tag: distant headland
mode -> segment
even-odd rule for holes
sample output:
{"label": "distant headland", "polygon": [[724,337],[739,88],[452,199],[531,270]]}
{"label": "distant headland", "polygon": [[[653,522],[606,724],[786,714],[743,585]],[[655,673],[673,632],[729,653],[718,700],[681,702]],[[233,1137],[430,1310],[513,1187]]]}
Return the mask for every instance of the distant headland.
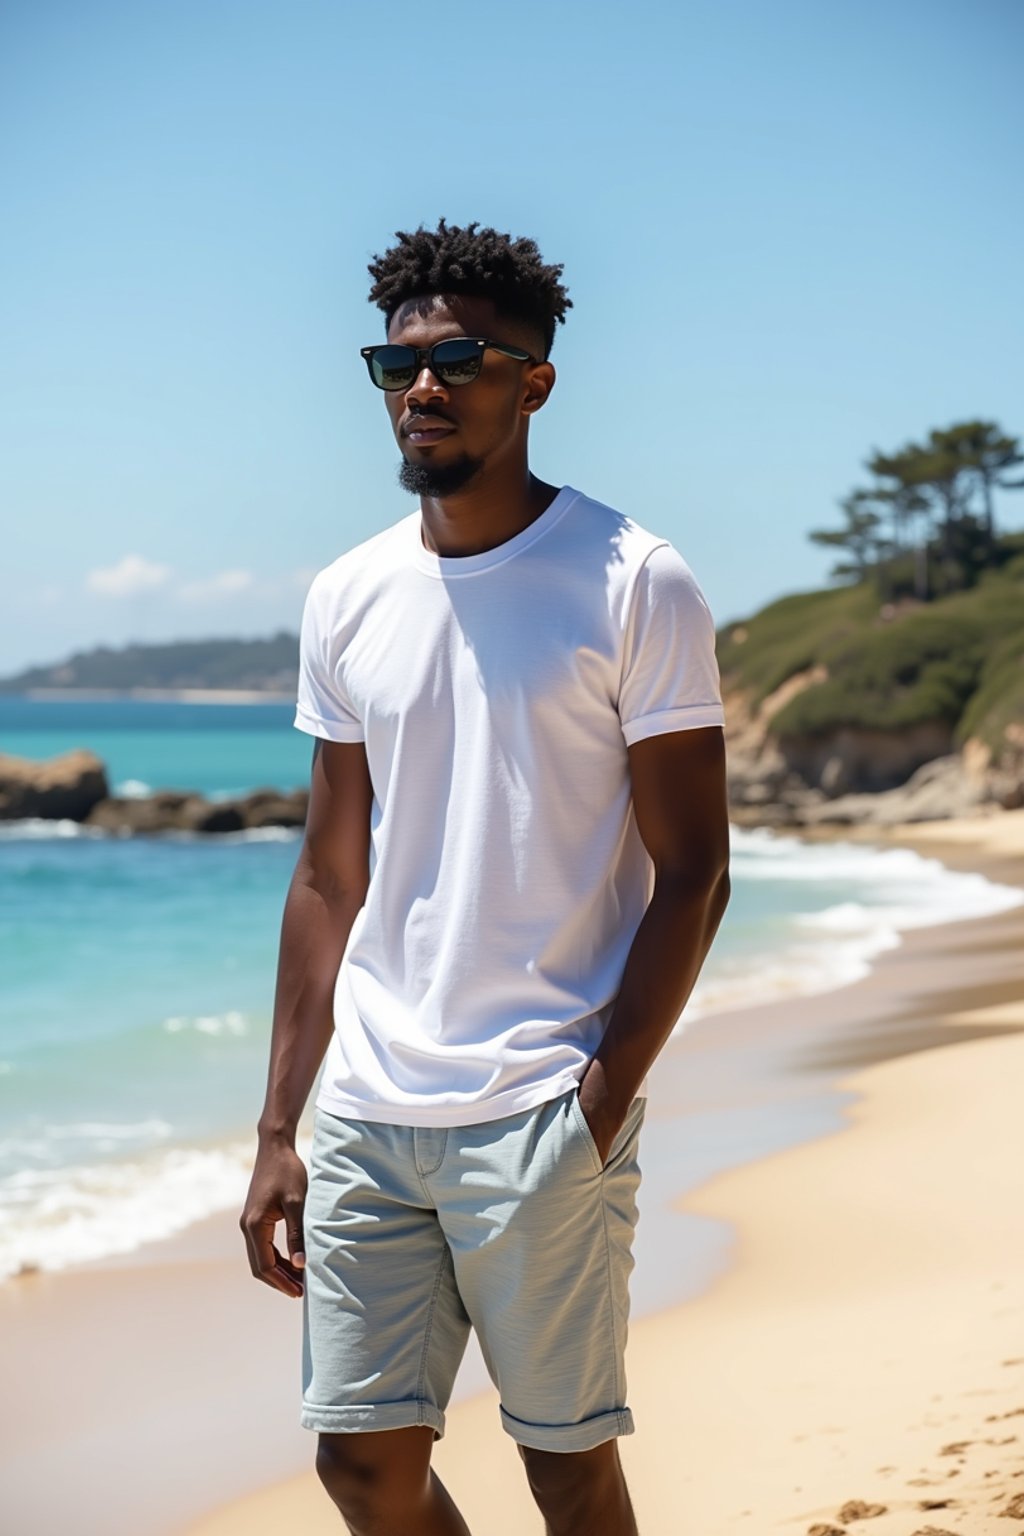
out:
{"label": "distant headland", "polygon": [[167,698],[190,702],[259,702],[275,698],[294,700],[298,665],[299,645],[298,636],[282,629],[266,639],[217,638],[148,644],[136,643],[117,649],[103,646],[76,653],[62,662],[28,668],[0,680],[0,693],[46,698]]}

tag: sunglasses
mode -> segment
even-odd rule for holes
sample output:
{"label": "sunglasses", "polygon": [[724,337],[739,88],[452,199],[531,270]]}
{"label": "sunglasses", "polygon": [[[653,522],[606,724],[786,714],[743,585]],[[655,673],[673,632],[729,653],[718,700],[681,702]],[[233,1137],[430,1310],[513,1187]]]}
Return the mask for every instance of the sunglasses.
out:
{"label": "sunglasses", "polygon": [[383,344],[361,348],[361,355],[366,361],[371,380],[376,387],[385,391],[407,390],[425,366],[444,385],[455,386],[469,383],[479,375],[485,350],[489,348],[518,361],[536,362],[528,351],[484,338],[458,337],[439,341],[427,349],[400,344]]}

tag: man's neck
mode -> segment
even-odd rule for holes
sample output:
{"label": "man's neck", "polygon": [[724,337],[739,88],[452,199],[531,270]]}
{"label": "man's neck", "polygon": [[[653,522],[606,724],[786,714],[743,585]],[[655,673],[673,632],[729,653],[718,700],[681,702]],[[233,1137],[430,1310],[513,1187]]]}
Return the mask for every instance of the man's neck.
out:
{"label": "man's neck", "polygon": [[558,488],[539,480],[524,466],[521,476],[480,477],[457,494],[443,499],[421,498],[421,538],[426,548],[441,557],[463,557],[486,552],[511,539],[537,519],[558,495]]}

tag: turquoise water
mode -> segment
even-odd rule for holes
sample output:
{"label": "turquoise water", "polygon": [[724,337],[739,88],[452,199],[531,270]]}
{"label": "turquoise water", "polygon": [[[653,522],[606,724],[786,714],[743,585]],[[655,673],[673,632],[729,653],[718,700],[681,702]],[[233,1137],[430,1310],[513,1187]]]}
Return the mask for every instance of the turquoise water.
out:
{"label": "turquoise water", "polygon": [[111,791],[144,793],[152,789],[196,790],[213,797],[237,794],[261,786],[289,789],[308,783],[312,739],[293,729],[294,708],[290,703],[202,704],[142,700],[54,701],[0,695],[0,751],[39,760],[81,745],[94,751],[106,762]]}
{"label": "turquoise water", "polygon": [[[67,1131],[87,1103],[90,1121],[166,1120],[181,1137],[198,1138],[253,1122],[256,1081],[264,1062],[281,906],[295,860],[297,841],[200,842],[154,839],[24,839],[0,843],[0,961],[4,982],[0,1127],[17,1120],[22,1134],[39,1136],[56,1117]],[[65,1140],[67,1154],[87,1153],[91,1137]],[[0,1174],[14,1171],[0,1149]]]}
{"label": "turquoise water", "polygon": [[[254,1131],[264,1093],[280,922],[300,834],[279,829],[206,837],[179,835],[125,839],[90,833],[70,823],[22,822],[0,828],[0,1277],[27,1263],[53,1267],[138,1246],[221,1207],[240,1207],[251,1168]],[[819,846],[733,829],[733,900],[684,1020],[723,1007],[839,985],[862,974],[876,953],[897,943],[903,928],[999,909],[1020,899],[974,876],[957,876],[904,850],[837,844]],[[36,757],[85,745],[110,762],[112,782],[238,792],[268,783],[288,788],[307,782],[311,740],[293,729],[291,705],[199,705],[132,701],[55,703],[0,698],[0,749]]]}

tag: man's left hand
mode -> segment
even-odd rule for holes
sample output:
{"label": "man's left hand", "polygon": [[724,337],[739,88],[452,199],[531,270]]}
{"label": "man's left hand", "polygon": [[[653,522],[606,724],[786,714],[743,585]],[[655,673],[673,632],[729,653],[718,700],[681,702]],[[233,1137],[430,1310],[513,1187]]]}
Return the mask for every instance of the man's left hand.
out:
{"label": "man's left hand", "polygon": [[595,1059],[590,1065],[581,1081],[578,1094],[580,1105],[603,1166],[607,1161],[616,1137],[626,1117],[612,1103],[600,1064]]}

